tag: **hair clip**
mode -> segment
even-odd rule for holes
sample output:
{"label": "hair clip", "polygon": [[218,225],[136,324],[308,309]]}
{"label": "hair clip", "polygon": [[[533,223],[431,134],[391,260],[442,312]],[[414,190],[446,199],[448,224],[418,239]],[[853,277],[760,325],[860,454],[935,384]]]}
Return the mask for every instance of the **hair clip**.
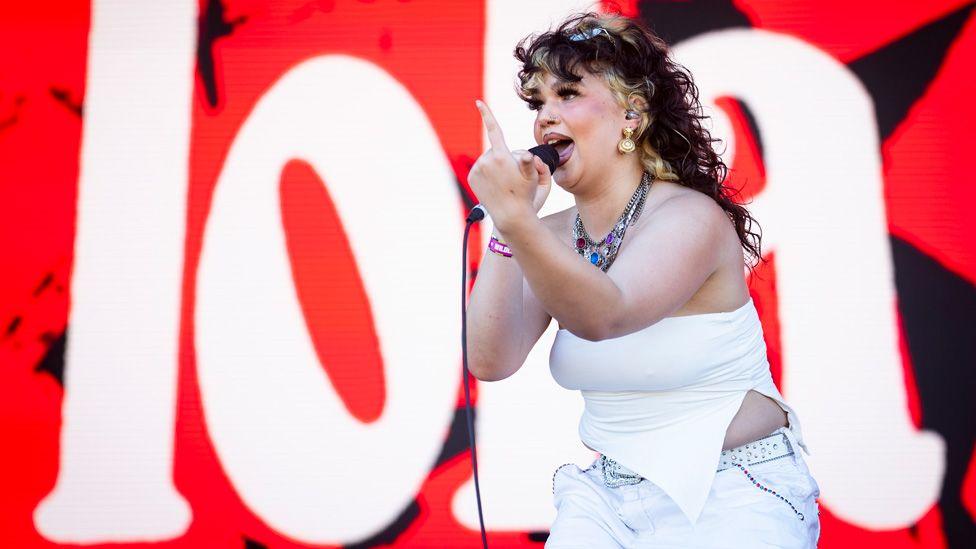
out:
{"label": "hair clip", "polygon": [[596,26],[593,28],[576,33],[569,36],[568,39],[572,41],[581,41],[585,40],[590,39],[596,36],[602,31],[606,36],[612,40],[612,38],[607,30],[602,27]]}

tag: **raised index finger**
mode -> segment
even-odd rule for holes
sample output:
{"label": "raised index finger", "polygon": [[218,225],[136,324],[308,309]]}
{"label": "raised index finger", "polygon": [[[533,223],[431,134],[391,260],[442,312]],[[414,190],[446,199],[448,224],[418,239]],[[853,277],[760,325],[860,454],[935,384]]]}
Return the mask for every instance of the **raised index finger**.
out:
{"label": "raised index finger", "polygon": [[476,100],[476,104],[482,117],[488,136],[492,148],[500,150],[508,151],[502,132],[488,106],[479,100]]}

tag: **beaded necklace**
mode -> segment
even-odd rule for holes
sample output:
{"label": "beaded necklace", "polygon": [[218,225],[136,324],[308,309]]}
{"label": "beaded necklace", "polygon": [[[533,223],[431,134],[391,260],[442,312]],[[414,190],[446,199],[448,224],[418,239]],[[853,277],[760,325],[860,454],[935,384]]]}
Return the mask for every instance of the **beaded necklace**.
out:
{"label": "beaded necklace", "polygon": [[594,265],[606,272],[614,261],[625,233],[630,224],[638,219],[643,208],[650,187],[653,182],[648,172],[644,170],[641,181],[618,220],[604,239],[599,242],[593,241],[586,231],[579,214],[576,215],[573,231],[573,235],[576,245],[576,251]]}

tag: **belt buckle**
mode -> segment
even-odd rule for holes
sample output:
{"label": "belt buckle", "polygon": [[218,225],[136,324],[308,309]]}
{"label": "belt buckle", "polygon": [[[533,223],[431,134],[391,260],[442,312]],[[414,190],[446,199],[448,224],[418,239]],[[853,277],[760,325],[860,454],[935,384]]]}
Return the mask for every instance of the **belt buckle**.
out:
{"label": "belt buckle", "polygon": [[638,484],[644,479],[640,476],[620,472],[621,465],[612,459],[604,455],[601,455],[601,469],[603,473],[605,486],[613,488],[625,485]]}

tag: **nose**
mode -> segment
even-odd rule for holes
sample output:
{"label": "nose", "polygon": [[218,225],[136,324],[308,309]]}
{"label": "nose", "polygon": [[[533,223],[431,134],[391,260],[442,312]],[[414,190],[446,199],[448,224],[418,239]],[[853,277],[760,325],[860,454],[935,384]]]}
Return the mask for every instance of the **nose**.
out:
{"label": "nose", "polygon": [[553,124],[558,123],[559,119],[558,115],[553,108],[549,107],[543,107],[540,111],[539,118],[539,123],[541,127],[545,127]]}
{"label": "nose", "polygon": [[558,123],[556,117],[540,112],[537,122],[536,139],[537,143],[541,144],[544,135],[549,127]]}

